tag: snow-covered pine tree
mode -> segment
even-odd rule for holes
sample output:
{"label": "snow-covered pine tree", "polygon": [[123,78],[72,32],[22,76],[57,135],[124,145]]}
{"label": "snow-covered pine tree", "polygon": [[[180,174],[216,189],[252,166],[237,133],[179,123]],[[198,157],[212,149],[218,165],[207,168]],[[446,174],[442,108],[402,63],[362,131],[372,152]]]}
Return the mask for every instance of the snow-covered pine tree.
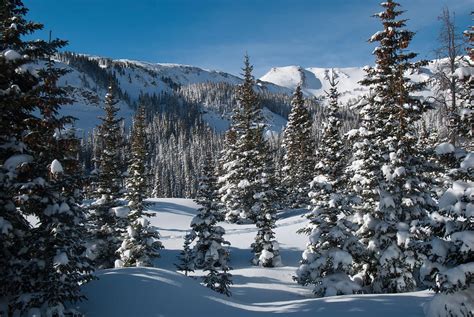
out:
{"label": "snow-covered pine tree", "polygon": [[363,254],[361,247],[352,231],[352,224],[345,219],[347,211],[345,207],[347,203],[344,193],[345,178],[343,178],[344,168],[347,161],[344,144],[340,136],[340,130],[341,124],[340,119],[337,84],[333,74],[329,80],[331,88],[327,94],[329,99],[327,120],[323,125],[323,133],[317,151],[315,176],[311,184],[311,211],[306,216],[311,222],[299,232],[309,234],[309,241],[303,254],[301,264],[296,273],[295,280],[302,285],[314,284],[314,293],[320,296],[330,296],[357,293],[361,287],[350,279],[353,273],[353,256]]}
{"label": "snow-covered pine tree", "polygon": [[195,264],[194,257],[194,253],[191,247],[191,244],[195,238],[195,236],[192,231],[191,233],[185,235],[183,247],[183,249],[180,253],[178,257],[179,262],[175,265],[178,271],[182,271],[187,277],[189,273],[190,272],[194,272]]}
{"label": "snow-covered pine tree", "polygon": [[[5,68],[2,72],[2,108],[1,139],[8,142],[1,149],[2,171],[8,171],[8,175],[1,175],[2,210],[9,211],[10,215],[0,215],[6,230],[2,230],[2,254],[7,251],[8,258],[2,273],[8,276],[11,268],[16,273],[4,281],[2,276],[2,296],[7,296],[11,311],[5,315],[41,313],[47,315],[63,315],[65,311],[64,305],[68,302],[73,303],[81,300],[80,285],[90,280],[92,267],[84,254],[84,211],[81,207],[81,191],[77,179],[78,170],[63,168],[60,161],[66,163],[78,140],[74,137],[63,137],[64,124],[72,122],[70,118],[57,116],[60,106],[69,102],[65,90],[56,86],[57,80],[65,71],[55,68],[51,59],[46,64],[46,68],[38,72],[30,71],[26,64],[50,56],[67,43],[61,40],[24,42],[21,37],[42,28],[42,25],[24,20],[27,10],[20,1],[7,1],[2,8],[1,23],[2,44],[0,63]],[[26,215],[37,217],[39,223],[31,228],[25,220]],[[33,110],[37,110],[39,115],[33,114]],[[7,248],[3,249],[4,240]]]}
{"label": "snow-covered pine tree", "polygon": [[[435,234],[431,242],[431,251],[427,265],[434,279],[432,287],[437,293],[425,309],[426,316],[430,317],[453,316],[472,316],[474,311],[474,215],[473,211],[474,201],[474,153],[472,149],[472,117],[467,119],[467,124],[463,125],[461,116],[461,124],[457,125],[454,133],[460,136],[467,137],[466,149],[456,149],[452,144],[446,143],[438,145],[437,149],[439,154],[450,157],[450,161],[459,163],[453,168],[447,168],[446,179],[450,186],[441,196],[438,201],[439,207],[439,212],[433,214],[432,218]],[[464,101],[472,102],[472,96],[474,92],[474,80],[473,71],[458,70],[457,74],[462,76],[467,92],[464,96]],[[471,31],[466,31],[467,36],[471,32],[470,39],[472,43],[474,38]],[[465,67],[473,67],[472,63]],[[471,62],[473,56],[471,47]],[[469,111],[465,111],[469,117]]]}
{"label": "snow-covered pine tree", "polygon": [[[59,117],[58,111],[62,105],[70,103],[66,90],[57,86],[58,79],[66,72],[62,69],[55,68],[53,61],[49,59],[44,70],[38,71],[43,84],[38,87],[38,101],[40,117],[30,120],[30,131],[24,138],[36,159],[33,163],[34,169],[27,185],[25,194],[30,198],[22,201],[21,210],[38,218],[39,224],[33,227],[26,236],[30,247],[23,260],[28,263],[22,276],[26,278],[23,283],[28,291],[24,295],[29,297],[29,307],[40,308],[47,314],[64,314],[66,303],[79,301],[84,298],[80,293],[80,285],[91,279],[92,264],[85,254],[85,211],[82,207],[81,171],[77,161],[78,140],[64,125],[72,123],[71,117]],[[64,45],[65,41],[55,40],[49,42],[51,54]],[[41,178],[45,182],[37,182]]]}
{"label": "snow-covered pine tree", "polygon": [[432,255],[429,260],[435,261],[435,282],[432,288],[438,293],[427,306],[425,312],[428,317],[455,316],[471,316],[474,311],[474,222],[473,210],[474,202],[474,152],[470,152],[464,158],[457,169],[451,170],[451,176],[454,180],[451,187],[439,198],[439,214],[432,218],[437,221],[438,237],[433,237],[432,248]]}
{"label": "snow-covered pine tree", "polygon": [[114,267],[116,261],[119,257],[117,252],[123,240],[123,233],[127,225],[129,207],[121,206],[119,199],[122,195],[122,174],[123,164],[121,160],[121,148],[122,142],[120,130],[120,123],[122,119],[115,117],[119,109],[114,105],[118,102],[114,99],[112,86],[110,86],[105,98],[105,116],[100,118],[102,122],[98,129],[99,141],[102,147],[97,162],[98,166],[96,190],[97,199],[89,206],[90,214],[91,238],[94,244],[92,252],[95,265],[99,268],[109,268]]}
{"label": "snow-covered pine tree", "polygon": [[147,218],[155,215],[145,211],[147,205],[145,201],[147,189],[146,190],[147,181],[145,169],[146,157],[145,112],[144,107],[139,107],[135,116],[131,139],[131,156],[129,164],[129,171],[126,183],[128,189],[126,196],[129,202],[128,206],[130,210],[128,214],[128,226],[121,246],[119,250],[121,260],[124,266],[153,266],[153,259],[159,258],[159,250],[164,248],[159,240],[159,232],[152,226]]}
{"label": "snow-covered pine tree", "polygon": [[369,42],[379,42],[380,46],[375,48],[376,66],[367,68],[365,79],[360,83],[370,87],[372,94],[361,109],[362,125],[356,134],[358,139],[354,145],[356,149],[352,163],[349,169],[352,173],[350,184],[356,191],[360,198],[360,204],[355,205],[356,221],[362,226],[357,230],[357,235],[368,251],[368,261],[360,265],[361,269],[358,276],[370,292],[383,293],[403,292],[415,289],[417,282],[414,274],[421,264],[422,257],[415,248],[418,242],[426,238],[421,227],[427,219],[428,214],[437,207],[431,196],[429,180],[423,178],[425,166],[420,150],[416,146],[415,128],[414,124],[427,107],[420,98],[412,95],[426,86],[424,82],[414,83],[407,76],[408,72],[416,70],[423,62],[415,63],[409,62],[417,55],[406,50],[414,34],[404,28],[406,20],[398,19],[402,12],[398,10],[399,4],[391,0],[380,4],[385,10],[375,15],[381,20],[384,28],[372,36]]}
{"label": "snow-covered pine tree", "polygon": [[238,105],[232,117],[232,125],[225,140],[234,144],[225,144],[225,150],[221,159],[223,175],[219,178],[221,199],[225,207],[227,220],[233,222],[245,220],[250,220],[256,224],[259,230],[252,246],[254,256],[253,263],[257,265],[272,266],[281,264],[278,248],[278,244],[274,239],[274,229],[276,218],[275,201],[277,197],[274,188],[274,175],[272,159],[267,142],[264,137],[264,124],[257,96],[254,90],[255,81],[252,72],[253,68],[250,64],[249,57],[245,55],[244,64],[244,82],[239,86],[238,95]]}
{"label": "snow-covered pine tree", "polygon": [[257,96],[254,90],[255,81],[252,72],[253,67],[250,64],[248,55],[244,58],[244,82],[239,86],[238,95],[238,105],[235,109],[232,119],[232,138],[226,140],[228,141],[235,140],[235,145],[230,145],[226,144],[226,154],[227,161],[223,163],[222,167],[224,174],[221,178],[223,186],[220,188],[221,200],[225,204],[226,214],[226,219],[231,222],[235,222],[245,220],[255,222],[256,215],[252,209],[255,201],[254,196],[256,190],[251,184],[256,179],[257,169],[264,163],[254,160],[261,150],[260,145],[255,143],[254,135],[260,133],[263,123],[263,119],[259,105]]}
{"label": "snow-covered pine tree", "polygon": [[222,272],[219,272],[218,268],[211,264],[204,266],[204,272],[208,271],[209,273],[203,277],[203,284],[207,287],[215,291],[227,296],[231,296],[230,287],[233,284],[231,279],[232,275],[228,272],[230,268],[226,265],[221,267]]}
{"label": "snow-covered pine tree", "polygon": [[[22,137],[27,129],[27,122],[33,118],[33,111],[37,110],[37,101],[33,87],[39,83],[39,79],[30,72],[19,72],[15,70],[25,67],[39,55],[44,54],[41,46],[36,46],[33,41],[23,41],[22,36],[31,34],[43,27],[39,24],[27,21],[25,17],[27,10],[21,1],[2,2],[2,13],[0,17],[0,84],[0,106],[1,110],[0,115],[0,268],[0,295],[8,300],[8,304],[12,305],[23,290],[20,283],[22,277],[17,273],[22,271],[24,262],[19,259],[19,251],[26,244],[23,238],[25,234],[29,229],[29,223],[17,207],[18,191],[27,175],[31,170],[33,158]],[[8,312],[4,311],[0,313],[8,316]]]}
{"label": "snow-covered pine tree", "polygon": [[200,269],[207,266],[218,267],[225,266],[228,261],[229,254],[224,245],[230,245],[230,243],[223,238],[225,231],[221,226],[217,226],[217,222],[222,219],[218,208],[215,169],[212,156],[208,154],[202,165],[201,176],[197,195],[195,202],[201,206],[198,210],[196,216],[192,219],[191,226],[193,233],[197,240],[193,250],[194,256],[195,267]]}
{"label": "snow-covered pine tree", "polygon": [[260,151],[253,158],[257,164],[254,163],[256,174],[255,180],[251,183],[254,193],[253,197],[255,201],[251,209],[255,215],[255,223],[258,230],[254,243],[251,246],[254,257],[252,261],[253,265],[258,265],[266,267],[282,266],[281,258],[279,251],[279,244],[275,238],[275,234],[273,230],[276,226],[277,215],[276,211],[275,202],[277,198],[275,190],[274,172],[269,147],[267,143],[264,139],[263,126],[255,131],[254,142]]}
{"label": "snow-covered pine tree", "polygon": [[284,165],[282,169],[282,181],[286,198],[286,205],[291,208],[295,208],[307,206],[309,202],[308,196],[309,188],[309,184],[311,180],[314,167],[314,137],[312,133],[312,118],[310,113],[305,104],[300,83],[296,88],[293,95],[291,113],[290,111],[288,122],[284,131],[282,145],[285,151],[284,160]]}

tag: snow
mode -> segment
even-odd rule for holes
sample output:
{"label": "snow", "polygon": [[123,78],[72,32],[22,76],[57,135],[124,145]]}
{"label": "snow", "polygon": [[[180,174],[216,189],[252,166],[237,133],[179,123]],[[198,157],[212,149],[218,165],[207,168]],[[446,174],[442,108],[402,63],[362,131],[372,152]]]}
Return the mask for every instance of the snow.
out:
{"label": "snow", "polygon": [[242,180],[241,180],[237,186],[237,187],[242,189],[247,187],[251,185],[250,184],[248,180],[246,179]]}
{"label": "snow", "polygon": [[8,61],[14,61],[22,58],[21,54],[12,49],[8,49],[3,52],[3,54],[4,58]]}
{"label": "snow", "polygon": [[[471,287],[463,291],[456,292],[455,294],[444,294],[435,296],[433,300],[429,304],[424,306],[425,316],[428,317],[437,317],[446,316],[446,310],[452,311],[451,316],[472,316],[472,312],[474,311],[474,286]],[[460,307],[464,307],[464,312],[457,311]]]}
{"label": "snow", "polygon": [[[463,252],[469,252],[469,250],[474,250],[474,231],[462,231],[454,233],[450,236],[452,241],[461,242],[461,246],[460,251]],[[473,270],[474,272],[474,268],[473,266]]]}
{"label": "snow", "polygon": [[116,217],[121,218],[126,218],[130,212],[130,208],[127,206],[118,206],[120,207],[115,207],[111,208],[112,213],[114,213]]}
{"label": "snow", "polygon": [[[411,293],[383,295],[354,295],[320,298],[314,298],[311,286],[303,287],[294,282],[292,278],[296,273],[302,253],[307,243],[307,236],[294,234],[307,222],[301,215],[305,210],[296,210],[281,212],[275,231],[284,265],[271,269],[253,266],[250,262],[252,255],[250,248],[257,231],[254,225],[246,224],[242,225],[219,223],[226,231],[225,239],[231,241],[230,252],[233,284],[231,288],[232,298],[211,291],[200,284],[200,278],[204,273],[198,270],[190,278],[176,272],[174,264],[183,244],[184,237],[189,230],[189,225],[199,206],[189,199],[149,199],[149,210],[157,215],[149,219],[151,224],[159,229],[165,249],[161,251],[161,257],[155,261],[156,268],[122,268],[119,263],[117,268],[97,272],[98,279],[84,286],[83,290],[88,300],[80,303],[78,309],[88,317],[155,316],[269,316],[277,313],[283,316],[329,316],[340,317],[344,316],[365,317],[378,316],[391,317],[400,316],[401,311],[405,317],[423,317],[422,306],[432,298],[432,292],[426,291]],[[337,260],[346,263],[350,259],[343,253],[337,255]],[[337,284],[338,288],[345,286]]]}
{"label": "snow", "polygon": [[455,71],[453,75],[454,76],[461,80],[463,80],[466,78],[468,78],[474,75],[474,67],[464,66],[460,67],[458,67]]}
{"label": "snow", "polygon": [[2,217],[0,217],[0,234],[8,234],[9,231],[12,230],[13,227],[12,227],[11,223]]}
{"label": "snow", "polygon": [[51,163],[50,170],[51,174],[59,174],[64,172],[63,168],[60,162],[56,159]]}
{"label": "snow", "polygon": [[3,165],[4,168],[10,171],[15,171],[16,168],[23,164],[31,163],[33,161],[33,157],[29,155],[25,154],[18,154],[12,156],[5,161]]}
{"label": "snow", "polygon": [[70,262],[69,261],[68,257],[66,253],[63,252],[58,254],[53,258],[53,261],[54,265],[66,265]]}
{"label": "snow", "polygon": [[359,99],[361,95],[365,94],[368,90],[359,84],[359,81],[362,80],[365,74],[364,69],[359,67],[339,68],[320,68],[316,67],[304,68],[300,66],[287,66],[283,67],[273,67],[270,71],[260,78],[260,80],[271,83],[294,90],[297,85],[301,83],[305,95],[319,97],[326,96],[325,91],[329,91],[330,86],[328,80],[332,72],[338,81],[338,89],[341,94],[340,99],[341,103],[345,103],[349,101],[354,102]]}
{"label": "snow", "polygon": [[436,146],[435,151],[436,154],[439,155],[449,154],[454,152],[455,150],[454,146],[450,143],[444,142],[445,143],[440,143],[440,144]]}
{"label": "snow", "polygon": [[460,168],[468,170],[466,169],[474,168],[474,152],[469,152],[471,153],[468,153],[462,162],[461,161]]}

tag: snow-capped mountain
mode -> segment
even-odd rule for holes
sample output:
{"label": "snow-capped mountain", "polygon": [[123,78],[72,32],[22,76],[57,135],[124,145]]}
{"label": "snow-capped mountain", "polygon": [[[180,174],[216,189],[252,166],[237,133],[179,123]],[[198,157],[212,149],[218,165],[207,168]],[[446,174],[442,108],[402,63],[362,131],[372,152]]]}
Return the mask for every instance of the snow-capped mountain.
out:
{"label": "snow-capped mountain", "polygon": [[[307,96],[324,97],[330,87],[329,80],[333,73],[338,84],[338,90],[341,94],[340,101],[344,103],[356,103],[362,96],[368,92],[368,88],[358,84],[365,76],[364,67],[334,68],[322,68],[314,67],[304,68],[300,66],[287,66],[283,67],[275,67],[259,79],[262,81],[272,83],[279,86],[293,89],[301,82],[303,90]],[[417,73],[408,75],[415,81],[427,81],[433,74],[433,70],[439,65],[439,61],[435,61],[424,67]]]}
{"label": "snow-capped mountain", "polygon": [[[60,56],[57,61],[56,67],[67,69],[68,73],[60,79],[59,84],[68,88],[70,95],[74,100],[73,105],[63,107],[62,114],[77,117],[76,125],[80,130],[91,131],[99,122],[98,117],[103,114],[102,109],[103,101],[111,76],[114,80],[114,84],[120,93],[116,96],[119,101],[118,105],[120,109],[119,115],[125,119],[126,124],[130,123],[134,112],[130,105],[137,104],[141,95],[159,95],[163,93],[176,93],[180,88],[190,85],[204,83],[223,83],[233,86],[240,84],[243,80],[238,77],[224,72],[209,70],[187,65],[142,62],[124,59],[114,60],[106,58],[68,53]],[[257,81],[257,89],[262,92],[285,94],[290,94],[291,90],[285,87],[281,87],[272,83]],[[219,114],[213,114],[212,110],[206,109],[206,117],[210,120],[209,124],[218,130],[226,130],[229,118],[219,118]],[[275,130],[281,130],[284,119],[274,113],[266,117],[277,117],[274,122],[269,123],[272,127],[276,125]]]}
{"label": "snow-capped mountain", "polygon": [[[183,88],[208,84],[213,87],[206,87],[206,94],[220,88],[216,85],[223,84],[229,86],[235,86],[242,82],[241,78],[231,74],[219,71],[209,70],[187,65],[142,62],[124,59],[113,60],[108,58],[67,53],[58,57],[58,67],[65,68],[70,72],[60,79],[60,85],[67,86],[75,101],[73,105],[63,108],[63,114],[71,115],[78,118],[77,127],[85,131],[91,131],[99,122],[98,116],[102,115],[102,103],[111,77],[117,89],[120,109],[119,115],[125,119],[126,124],[130,123],[134,112],[131,106],[137,104],[141,95],[158,95],[165,93],[179,95],[183,93]],[[341,103],[348,104],[354,104],[364,95],[368,92],[367,87],[360,86],[359,81],[363,79],[365,72],[363,67],[337,68],[321,68],[315,67],[305,68],[298,66],[287,66],[285,67],[274,67],[257,81],[256,89],[267,94],[291,96],[295,87],[301,82],[306,96],[311,97],[324,98],[329,88],[329,79],[332,73],[338,82]],[[203,101],[201,87],[192,87],[199,90],[193,96],[203,109],[203,119],[218,131],[224,131],[228,126],[230,118],[229,111],[225,114],[217,112],[211,101]],[[265,116],[272,131],[281,131],[286,122],[284,115],[275,113],[265,108]],[[433,71],[440,62],[432,62],[415,74],[409,74],[416,81],[427,80],[433,76]],[[232,109],[232,102],[220,98],[219,102],[227,103],[228,108]],[[423,95],[429,95],[431,91],[427,90]]]}

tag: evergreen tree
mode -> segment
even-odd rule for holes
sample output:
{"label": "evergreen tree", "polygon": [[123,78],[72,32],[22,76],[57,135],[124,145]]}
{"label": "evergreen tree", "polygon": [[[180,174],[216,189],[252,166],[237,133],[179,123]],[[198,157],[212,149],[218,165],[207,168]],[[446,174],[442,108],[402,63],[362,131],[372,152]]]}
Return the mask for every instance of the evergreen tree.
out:
{"label": "evergreen tree", "polygon": [[[466,149],[455,149],[453,145],[445,143],[438,145],[437,150],[441,157],[448,156],[448,160],[443,161],[456,164],[446,166],[446,178],[449,186],[439,199],[439,212],[433,214],[431,225],[434,229],[435,234],[431,241],[429,259],[425,265],[427,273],[434,277],[431,286],[437,294],[427,306],[425,310],[427,316],[471,316],[474,311],[473,299],[474,289],[474,247],[472,241],[474,230],[474,215],[472,211],[474,204],[474,152],[472,152],[472,114],[466,109],[467,118],[456,127],[457,131],[452,132],[467,138]],[[474,81],[472,72],[461,70],[456,73],[465,84],[465,94],[460,98],[468,102],[466,106],[472,105],[472,100]],[[471,30],[470,40],[473,39]],[[465,34],[469,35],[469,30]]]}
{"label": "evergreen tree", "polygon": [[223,166],[225,183],[220,190],[226,209],[226,219],[231,222],[235,222],[245,220],[249,220],[255,223],[256,216],[252,208],[255,202],[254,194],[256,193],[256,187],[251,185],[257,177],[257,169],[263,164],[255,160],[261,150],[259,147],[262,144],[256,144],[254,136],[261,132],[261,128],[263,124],[263,119],[259,105],[257,96],[253,89],[255,82],[252,73],[253,67],[250,65],[248,56],[246,56],[244,62],[244,82],[239,86],[238,97],[238,107],[236,108],[232,118],[232,133],[236,135],[229,140],[235,139],[235,144],[227,147],[227,160]]}
{"label": "evergreen tree", "polygon": [[233,284],[231,279],[232,275],[228,273],[229,269],[225,264],[225,266],[221,266],[222,272],[219,272],[217,268],[211,264],[205,264],[204,271],[209,271],[209,273],[203,277],[203,282],[205,286],[215,291],[230,297],[231,293],[229,287]]}
{"label": "evergreen tree", "polygon": [[[0,64],[3,69],[0,83],[2,91],[1,153],[2,165],[1,187],[2,207],[0,217],[2,225],[1,254],[8,256],[1,272],[2,295],[11,301],[8,315],[27,314],[37,310],[46,315],[62,315],[66,312],[64,305],[68,302],[76,302],[84,298],[80,293],[80,285],[91,279],[91,266],[85,255],[83,244],[85,213],[80,206],[82,197],[79,184],[80,170],[74,169],[78,139],[64,131],[64,125],[72,122],[71,118],[57,116],[61,105],[69,103],[65,90],[57,87],[57,80],[65,71],[55,68],[50,58],[46,63],[46,69],[41,69],[36,75],[25,65],[51,55],[67,43],[61,40],[24,42],[20,37],[42,28],[40,24],[26,21],[24,17],[27,12],[21,1],[7,1],[2,9],[1,26],[2,35]],[[38,224],[32,227],[26,222],[26,215],[38,218]]]}
{"label": "evergreen tree", "polygon": [[33,88],[39,83],[39,79],[29,72],[19,72],[15,70],[24,67],[45,53],[41,45],[35,45],[33,41],[23,41],[22,36],[31,34],[43,27],[39,24],[25,20],[27,10],[21,1],[2,2],[0,26],[1,30],[0,53],[0,106],[2,110],[0,114],[0,268],[0,294],[10,300],[9,304],[12,304],[22,291],[19,272],[23,269],[23,264],[18,257],[20,249],[26,244],[23,238],[29,227],[26,217],[17,207],[18,196],[18,190],[32,169],[33,156],[22,139],[27,127],[27,122],[33,118],[33,111],[37,110],[37,97]]}
{"label": "evergreen tree", "polygon": [[282,265],[279,253],[279,244],[275,238],[275,234],[273,230],[276,226],[277,217],[275,204],[276,196],[275,189],[274,172],[272,168],[272,163],[268,145],[264,139],[263,126],[254,134],[254,143],[258,146],[259,152],[253,159],[261,165],[255,164],[256,168],[256,178],[252,184],[255,202],[252,209],[256,216],[255,223],[258,230],[254,242],[251,246],[254,257],[252,261],[253,265],[258,265],[266,267],[273,267]]}
{"label": "evergreen tree", "polygon": [[472,241],[474,230],[472,207],[474,203],[474,152],[469,152],[461,162],[458,168],[451,170],[452,186],[439,198],[439,213],[434,217],[437,236],[433,238],[430,258],[430,268],[433,268],[434,276],[434,283],[432,287],[437,294],[429,304],[426,310],[427,316],[470,316],[474,310],[472,298],[474,291],[474,248]]}
{"label": "evergreen tree", "polygon": [[[80,285],[91,279],[92,264],[85,254],[85,211],[82,207],[81,172],[77,160],[78,140],[71,130],[65,130],[65,125],[72,123],[72,118],[57,116],[60,106],[69,103],[66,90],[56,86],[58,78],[64,74],[64,70],[55,68],[53,62],[49,59],[46,69],[39,72],[43,82],[39,94],[39,105],[40,117],[30,121],[30,132],[24,139],[36,158],[34,165],[34,176],[29,180],[32,184],[25,193],[29,198],[24,201],[20,207],[25,213],[31,213],[39,220],[39,224],[31,229],[26,236],[30,250],[26,252],[24,261],[28,263],[22,276],[26,278],[22,283],[28,288],[30,306],[46,309],[60,315],[64,312],[64,303],[69,302],[77,302],[84,298],[80,293]],[[36,182],[40,177],[46,182]],[[31,280],[30,274],[37,278]],[[58,45],[64,42],[56,41]]]}
{"label": "evergreen tree", "polygon": [[122,171],[123,165],[121,161],[121,148],[122,142],[120,130],[121,119],[115,117],[119,109],[115,105],[117,102],[114,98],[111,85],[105,99],[105,117],[101,117],[102,122],[98,129],[98,133],[102,150],[99,155],[98,161],[97,186],[96,192],[98,199],[91,204],[90,209],[91,234],[95,244],[93,252],[93,256],[95,263],[98,268],[113,268],[118,257],[117,252],[122,242],[123,233],[127,225],[128,207],[121,206],[119,199],[122,195]]}
{"label": "evergreen tree", "polygon": [[190,246],[193,241],[196,237],[191,233],[185,236],[183,249],[178,257],[179,263],[175,265],[178,271],[183,271],[187,277],[189,272],[194,272],[195,264],[194,255],[193,251]]}
{"label": "evergreen tree", "polygon": [[274,238],[273,228],[275,227],[276,216],[275,203],[276,198],[272,157],[267,142],[264,138],[264,124],[254,87],[255,83],[252,73],[253,68],[250,64],[248,56],[245,56],[244,65],[244,82],[239,87],[237,97],[239,101],[232,118],[232,126],[227,135],[226,142],[236,141],[232,144],[226,144],[226,151],[223,156],[227,161],[221,160],[224,175],[219,179],[222,186],[219,191],[222,196],[221,200],[225,205],[226,219],[233,222],[249,219],[256,224],[258,231],[255,241],[251,246],[254,257],[252,261],[255,265],[270,266],[280,265],[281,261],[278,249],[278,244]]}
{"label": "evergreen tree", "polygon": [[371,88],[372,94],[361,110],[362,126],[355,135],[357,139],[353,161],[349,169],[352,175],[349,186],[355,189],[361,202],[353,207],[356,213],[354,218],[360,226],[356,234],[368,251],[366,263],[359,263],[359,277],[370,292],[401,292],[414,290],[418,282],[412,272],[417,271],[423,259],[416,249],[417,242],[424,240],[429,233],[423,231],[422,224],[426,223],[428,214],[436,209],[435,203],[431,197],[429,180],[423,177],[426,166],[420,151],[416,146],[415,128],[414,124],[428,106],[412,94],[424,88],[425,82],[414,83],[405,75],[410,71],[414,71],[424,63],[410,63],[417,54],[406,51],[414,33],[404,29],[406,20],[397,18],[403,13],[397,9],[399,4],[393,1],[388,1],[381,4],[385,10],[377,15],[385,28],[373,35],[369,42],[380,42],[380,46],[375,49],[376,66],[367,70],[366,78],[360,83]]}
{"label": "evergreen tree", "polygon": [[195,268],[204,268],[205,266],[222,267],[228,260],[228,251],[222,246],[231,244],[222,237],[225,233],[224,228],[216,225],[221,217],[219,213],[217,202],[216,179],[214,172],[214,166],[212,157],[208,154],[202,166],[202,174],[197,195],[195,201],[200,207],[197,214],[193,219],[191,223],[191,227],[193,231],[193,235],[197,238],[193,253],[194,251]]}
{"label": "evergreen tree", "polygon": [[311,203],[312,209],[306,216],[311,222],[299,232],[309,234],[309,241],[303,254],[301,264],[296,273],[295,280],[302,285],[314,284],[314,293],[320,296],[330,296],[348,294],[352,294],[360,290],[360,286],[350,279],[354,271],[353,265],[354,261],[352,255],[359,255],[363,253],[361,246],[352,232],[352,224],[346,220],[347,212],[346,206],[347,202],[343,194],[346,183],[343,174],[345,164],[347,160],[344,145],[341,139],[339,130],[341,126],[339,109],[337,85],[333,75],[329,81],[331,88],[327,94],[329,99],[327,120],[324,124],[321,140],[318,146],[317,154],[316,175],[311,183],[311,190],[309,194],[312,199]]}
{"label": "evergreen tree", "polygon": [[119,250],[120,256],[124,266],[152,266],[153,259],[159,257],[159,250],[164,248],[159,240],[159,235],[156,229],[150,225],[149,221],[146,217],[155,216],[151,213],[145,212],[147,205],[144,200],[146,199],[146,183],[145,164],[146,160],[145,109],[140,106],[136,114],[132,132],[131,145],[131,157],[129,165],[129,170],[127,182],[127,198],[129,201],[128,226],[122,245]]}
{"label": "evergreen tree", "polygon": [[287,204],[290,207],[298,207],[308,205],[308,197],[309,185],[314,165],[314,144],[312,130],[312,120],[310,112],[305,106],[301,85],[298,85],[293,95],[292,106],[287,125],[285,129],[282,144],[285,151],[283,173],[283,186],[285,187]]}

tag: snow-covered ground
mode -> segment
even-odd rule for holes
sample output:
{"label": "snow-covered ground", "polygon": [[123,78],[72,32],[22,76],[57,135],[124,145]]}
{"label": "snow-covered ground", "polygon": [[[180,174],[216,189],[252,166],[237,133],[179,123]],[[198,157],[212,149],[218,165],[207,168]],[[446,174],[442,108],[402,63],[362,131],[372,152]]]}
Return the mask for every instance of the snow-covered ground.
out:
{"label": "snow-covered ground", "polygon": [[432,294],[427,291],[412,293],[388,295],[359,295],[319,298],[314,298],[310,289],[297,284],[291,279],[308,238],[294,233],[305,224],[305,218],[300,217],[304,210],[295,210],[282,213],[277,223],[276,236],[280,243],[282,257],[284,266],[272,269],[255,267],[250,264],[251,254],[250,249],[256,230],[253,225],[239,225],[221,224],[226,230],[226,239],[231,242],[231,262],[233,278],[232,297],[227,297],[214,292],[200,285],[201,272],[191,273],[192,278],[176,273],[174,265],[176,258],[182,247],[184,237],[198,206],[191,199],[151,199],[150,210],[157,213],[151,220],[152,224],[159,228],[165,248],[160,259],[156,259],[156,268],[125,268],[105,270],[97,272],[99,279],[90,283],[84,287],[84,292],[89,300],[81,303],[79,308],[87,317],[150,316],[260,316],[278,313],[282,316],[361,316],[368,317],[423,316],[423,304],[431,299]]}

